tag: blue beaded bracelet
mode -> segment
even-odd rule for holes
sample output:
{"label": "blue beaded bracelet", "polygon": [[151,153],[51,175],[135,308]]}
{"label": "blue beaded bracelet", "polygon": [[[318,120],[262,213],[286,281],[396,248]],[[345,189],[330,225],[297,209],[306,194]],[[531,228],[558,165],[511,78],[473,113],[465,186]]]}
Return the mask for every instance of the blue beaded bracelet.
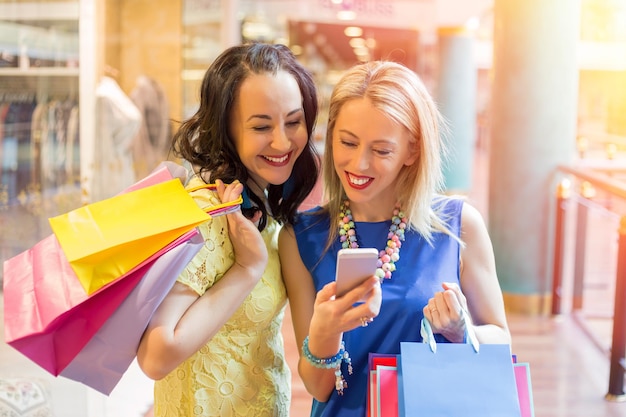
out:
{"label": "blue beaded bracelet", "polygon": [[342,361],[346,363],[348,367],[348,371],[350,375],[354,372],[351,364],[351,360],[349,354],[345,349],[345,345],[343,341],[341,342],[341,346],[337,354],[331,357],[325,358],[319,358],[312,354],[309,349],[309,336],[306,336],[303,342],[302,352],[307,361],[314,367],[322,369],[335,369],[335,387],[339,395],[343,395],[343,390],[348,387],[342,373],[341,368]]}

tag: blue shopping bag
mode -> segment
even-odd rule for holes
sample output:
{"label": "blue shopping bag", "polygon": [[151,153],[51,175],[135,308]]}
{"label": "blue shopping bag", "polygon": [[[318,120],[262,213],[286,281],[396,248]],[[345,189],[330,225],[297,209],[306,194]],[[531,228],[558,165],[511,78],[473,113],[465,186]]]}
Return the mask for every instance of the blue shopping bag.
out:
{"label": "blue shopping bag", "polygon": [[401,342],[401,353],[398,363],[399,382],[398,387],[400,416],[455,417],[521,417],[510,344],[478,344],[473,335],[467,335],[468,343],[436,343],[428,320],[424,318],[422,322],[422,334],[424,343],[414,342]]}

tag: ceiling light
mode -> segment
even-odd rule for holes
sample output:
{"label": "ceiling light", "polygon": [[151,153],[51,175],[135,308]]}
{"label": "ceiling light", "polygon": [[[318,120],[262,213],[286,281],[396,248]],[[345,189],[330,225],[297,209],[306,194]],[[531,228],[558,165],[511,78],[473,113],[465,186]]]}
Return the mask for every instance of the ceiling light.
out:
{"label": "ceiling light", "polygon": [[351,26],[347,26],[344,30],[344,34],[349,37],[358,37],[362,36],[363,31],[361,27]]}
{"label": "ceiling light", "polygon": [[311,35],[315,33],[317,29],[317,25],[313,23],[308,22],[303,25],[305,33],[309,35]]}
{"label": "ceiling light", "polygon": [[273,31],[271,27],[268,23],[263,20],[257,20],[253,18],[248,20],[244,19],[242,26],[242,34],[245,38],[252,39],[261,40],[270,39]]}
{"label": "ceiling light", "polygon": [[369,55],[369,49],[365,47],[360,47],[362,48],[354,48],[354,50],[353,51],[356,56],[364,56]]}
{"label": "ceiling light", "polygon": [[352,38],[351,40],[350,38],[349,44],[352,48],[356,48],[363,47],[366,45],[365,40],[362,38]]}
{"label": "ceiling light", "polygon": [[479,29],[480,25],[480,21],[478,17],[475,16],[470,18],[465,22],[465,26],[468,30],[473,31]]}
{"label": "ceiling light", "polygon": [[318,45],[324,45],[327,41],[327,39],[325,35],[321,33],[319,33],[314,36],[314,42]]}
{"label": "ceiling light", "polygon": [[337,18],[340,20],[346,21],[349,20],[355,20],[356,17],[356,13],[353,11],[346,10],[344,11],[339,11],[337,14]]}

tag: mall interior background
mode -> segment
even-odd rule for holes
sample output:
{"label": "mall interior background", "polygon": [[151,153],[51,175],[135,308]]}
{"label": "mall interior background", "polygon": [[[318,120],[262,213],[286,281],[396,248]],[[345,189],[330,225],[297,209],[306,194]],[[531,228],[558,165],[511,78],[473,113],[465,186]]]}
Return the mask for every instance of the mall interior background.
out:
{"label": "mall interior background", "polygon": [[[574,161],[584,152],[614,152],[603,147],[608,137],[620,152],[626,140],[626,0],[613,0],[369,0],[100,0],[38,1],[0,0],[0,262],[17,255],[51,233],[47,218],[113,195],[147,174],[159,161],[168,158],[168,141],[178,122],[196,111],[200,81],[208,65],[226,47],[249,39],[287,44],[315,76],[320,92],[321,110],[315,139],[321,142],[325,132],[325,110],[332,86],[345,69],[362,60],[389,59],[404,63],[421,76],[452,124],[452,143],[456,150],[447,178],[450,191],[466,193],[471,189],[476,152],[485,151],[489,157],[479,160],[497,174],[488,180],[491,191],[484,213],[494,239],[507,307],[531,314],[545,314],[550,298],[551,238],[550,198],[558,178],[553,174],[555,165]],[[112,117],[107,104],[114,103],[125,111]]]}

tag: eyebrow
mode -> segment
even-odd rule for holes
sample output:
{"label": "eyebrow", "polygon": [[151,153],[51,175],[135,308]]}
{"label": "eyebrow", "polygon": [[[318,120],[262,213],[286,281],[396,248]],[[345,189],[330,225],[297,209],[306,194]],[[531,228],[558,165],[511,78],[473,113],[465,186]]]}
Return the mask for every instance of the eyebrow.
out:
{"label": "eyebrow", "polygon": [[[271,120],[271,116],[264,114],[253,114],[246,120],[249,121],[256,118]],[[291,111],[287,114],[287,118],[299,112],[304,112],[302,108],[298,108]]]}
{"label": "eyebrow", "polygon": [[339,129],[338,132],[347,134],[355,138],[359,138],[355,134],[348,130],[344,129]]}

